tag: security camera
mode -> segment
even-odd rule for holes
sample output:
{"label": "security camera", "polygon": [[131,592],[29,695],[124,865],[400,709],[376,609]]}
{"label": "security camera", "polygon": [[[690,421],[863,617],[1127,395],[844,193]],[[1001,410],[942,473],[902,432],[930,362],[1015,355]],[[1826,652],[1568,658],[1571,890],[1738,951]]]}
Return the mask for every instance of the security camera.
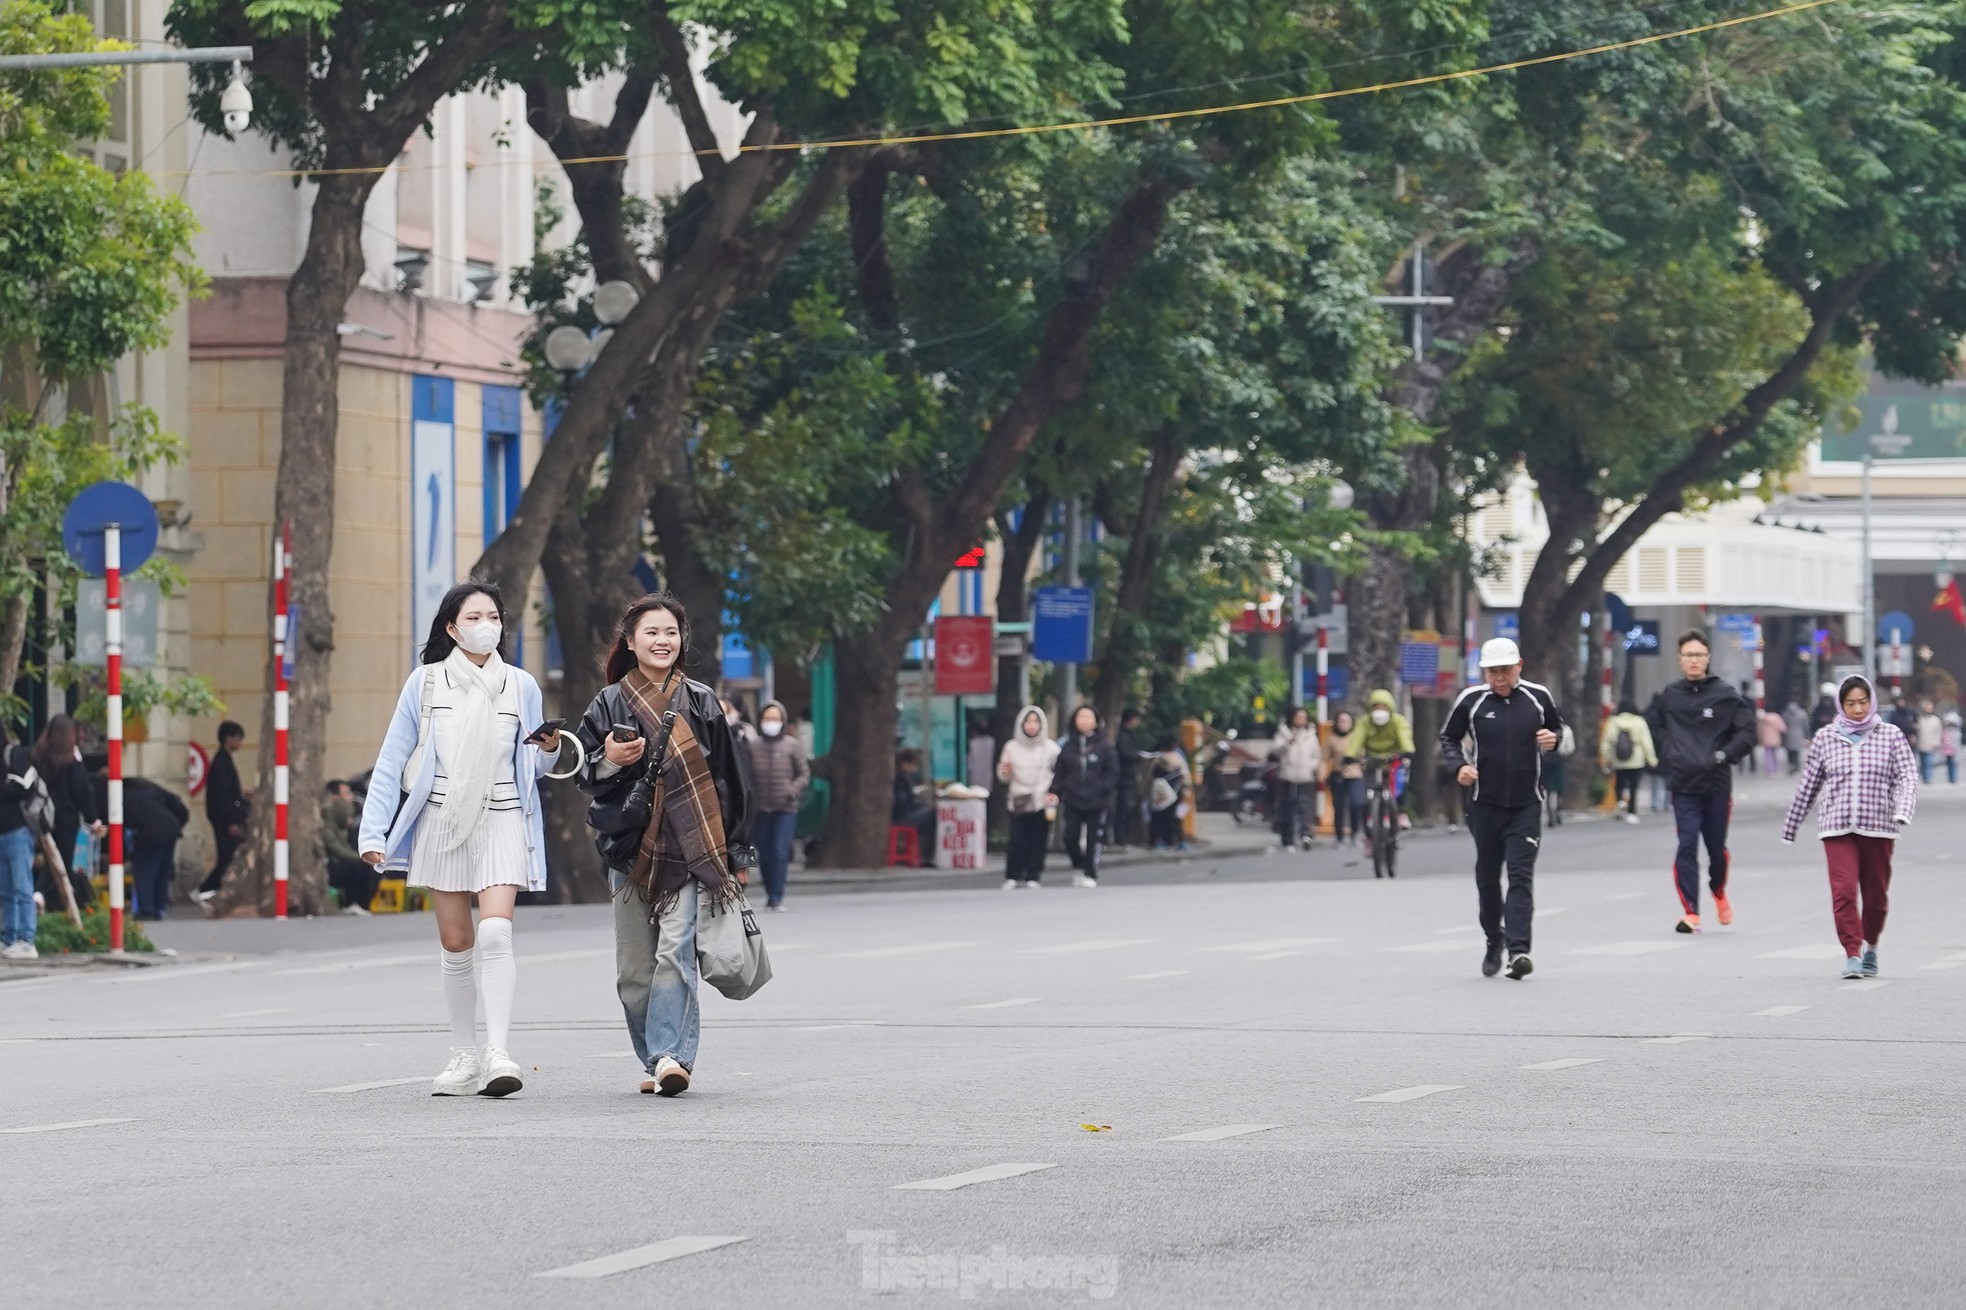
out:
{"label": "security camera", "polygon": [[246,130],[250,123],[253,106],[252,98],[245,84],[239,64],[234,63],[232,79],[222,95],[220,105],[224,126],[229,134],[235,135]]}

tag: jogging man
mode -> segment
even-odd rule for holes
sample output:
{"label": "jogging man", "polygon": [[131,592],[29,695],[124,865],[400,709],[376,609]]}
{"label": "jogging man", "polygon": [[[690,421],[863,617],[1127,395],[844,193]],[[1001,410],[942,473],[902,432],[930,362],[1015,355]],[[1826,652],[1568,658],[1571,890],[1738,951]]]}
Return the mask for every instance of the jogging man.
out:
{"label": "jogging man", "polygon": [[[1479,921],[1487,942],[1481,972],[1490,978],[1502,970],[1504,947],[1509,954],[1508,977],[1519,981],[1534,969],[1530,957],[1534,867],[1539,846],[1543,811],[1542,756],[1557,746],[1563,722],[1548,688],[1521,678],[1522,657],[1514,640],[1496,637],[1483,645],[1480,661],[1484,682],[1465,690],[1453,705],[1440,736],[1442,764],[1455,767],[1457,782],[1473,788],[1467,807],[1467,826],[1475,842]],[[1509,875],[1505,906],[1500,877],[1505,864]]]}
{"label": "jogging man", "polygon": [[1732,766],[1748,755],[1754,743],[1755,712],[1750,704],[1731,683],[1709,675],[1710,647],[1703,633],[1690,629],[1678,639],[1678,657],[1683,677],[1656,694],[1645,715],[1655,743],[1661,772],[1671,797],[1679,842],[1673,870],[1683,914],[1675,929],[1683,934],[1701,932],[1698,847],[1703,839],[1708,852],[1709,882],[1718,919],[1723,926],[1733,923],[1733,910],[1726,894],[1730,861],[1726,844],[1731,808]]}

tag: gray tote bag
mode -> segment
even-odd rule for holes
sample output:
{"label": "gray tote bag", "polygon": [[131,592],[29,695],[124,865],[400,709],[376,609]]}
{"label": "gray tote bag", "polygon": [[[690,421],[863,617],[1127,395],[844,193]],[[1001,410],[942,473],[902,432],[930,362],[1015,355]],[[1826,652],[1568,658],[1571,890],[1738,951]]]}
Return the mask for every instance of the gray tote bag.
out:
{"label": "gray tote bag", "polygon": [[762,935],[752,911],[740,890],[735,897],[716,904],[704,898],[696,927],[696,949],[701,978],[729,1000],[742,1000],[751,996],[773,977]]}

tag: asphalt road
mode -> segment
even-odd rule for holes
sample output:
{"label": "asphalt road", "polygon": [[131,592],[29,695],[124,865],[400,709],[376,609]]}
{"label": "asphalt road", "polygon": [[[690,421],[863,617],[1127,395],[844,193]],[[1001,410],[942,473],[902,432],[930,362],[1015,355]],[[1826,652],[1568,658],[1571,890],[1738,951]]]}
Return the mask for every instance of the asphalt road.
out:
{"label": "asphalt road", "polygon": [[1842,983],[1817,843],[1778,844],[1774,795],[1752,788],[1737,811],[1735,927],[1676,936],[1668,823],[1574,822],[1545,836],[1532,978],[1483,980],[1465,838],[1431,833],[1410,842],[1403,877],[1383,883],[1331,851],[1116,869],[1099,891],[942,890],[805,896],[765,922],[778,977],[740,1005],[709,994],[696,1088],[677,1101],[641,1096],[615,1000],[604,910],[522,909],[516,1056],[528,1070],[526,1091],[505,1101],[427,1095],[446,1052],[433,932],[426,917],[281,925],[165,923],[157,936],[188,953],[179,963],[128,974],[0,975],[0,1148],[8,1304],[39,1307],[581,1306],[799,1307],[944,1304],[1186,1306],[1952,1306],[1966,1282],[1961,1002],[1966,996],[1966,790],[1933,787],[1901,849],[1879,981]]}

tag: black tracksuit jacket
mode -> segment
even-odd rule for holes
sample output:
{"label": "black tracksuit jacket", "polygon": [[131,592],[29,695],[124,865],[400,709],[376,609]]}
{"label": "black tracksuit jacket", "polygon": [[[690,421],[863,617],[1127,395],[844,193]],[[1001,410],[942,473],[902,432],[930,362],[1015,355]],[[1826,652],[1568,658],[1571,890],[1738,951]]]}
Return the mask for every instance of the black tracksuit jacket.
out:
{"label": "black tracksuit jacket", "polygon": [[[1548,688],[1524,679],[1507,698],[1496,695],[1484,683],[1467,688],[1455,701],[1440,735],[1441,763],[1451,771],[1465,764],[1474,765],[1478,774],[1471,801],[1505,808],[1542,802],[1542,751],[1536,742],[1536,733],[1545,728],[1560,735],[1563,722]],[[1464,751],[1464,739],[1472,742]]]}

